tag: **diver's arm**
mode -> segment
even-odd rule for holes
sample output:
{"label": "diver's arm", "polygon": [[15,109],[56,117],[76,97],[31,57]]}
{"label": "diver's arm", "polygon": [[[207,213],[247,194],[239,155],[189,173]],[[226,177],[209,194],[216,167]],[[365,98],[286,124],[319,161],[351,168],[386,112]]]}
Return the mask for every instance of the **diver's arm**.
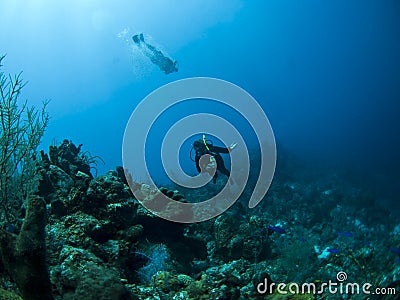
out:
{"label": "diver's arm", "polygon": [[232,151],[237,145],[237,143],[232,143],[228,148],[215,146],[211,146],[210,150],[214,152],[221,153],[228,153]]}
{"label": "diver's arm", "polygon": [[210,151],[220,153],[228,153],[230,152],[228,148],[215,146],[211,146],[211,148],[209,145]]}
{"label": "diver's arm", "polygon": [[201,173],[201,169],[199,164],[200,156],[196,155],[195,158],[196,169],[197,169],[199,173]]}

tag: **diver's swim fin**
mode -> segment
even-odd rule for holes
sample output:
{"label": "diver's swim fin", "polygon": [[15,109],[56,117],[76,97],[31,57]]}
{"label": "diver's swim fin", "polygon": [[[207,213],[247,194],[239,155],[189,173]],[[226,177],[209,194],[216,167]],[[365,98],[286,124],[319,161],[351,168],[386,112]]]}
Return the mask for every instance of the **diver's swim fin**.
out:
{"label": "diver's swim fin", "polygon": [[229,191],[233,194],[235,195],[239,193],[239,188],[235,181],[234,181],[232,177],[229,177],[228,181],[229,183]]}
{"label": "diver's swim fin", "polygon": [[132,35],[132,40],[133,40],[135,44],[139,44],[139,40],[138,35],[134,35],[133,37]]}
{"label": "diver's swim fin", "polygon": [[139,45],[141,43],[139,42],[144,42],[144,38],[143,33],[139,33],[141,34],[134,34],[136,35],[132,36],[132,40],[133,40],[135,44]]}
{"label": "diver's swim fin", "polygon": [[144,37],[142,32],[140,35],[139,33],[139,37],[140,41],[144,42]]}
{"label": "diver's swim fin", "polygon": [[139,45],[141,41],[145,41],[144,40],[142,32],[141,34],[136,34],[133,36],[132,37],[133,42],[138,45]]}

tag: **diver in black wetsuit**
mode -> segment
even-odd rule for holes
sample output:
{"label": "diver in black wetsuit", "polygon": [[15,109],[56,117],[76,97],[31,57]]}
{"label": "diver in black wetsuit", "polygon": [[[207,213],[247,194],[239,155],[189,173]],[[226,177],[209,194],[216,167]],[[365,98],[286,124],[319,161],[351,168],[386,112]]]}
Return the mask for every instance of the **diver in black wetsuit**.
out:
{"label": "diver in black wetsuit", "polygon": [[[195,151],[195,159],[196,167],[199,173],[208,172],[211,176],[214,172],[213,181],[215,184],[218,176],[218,171],[230,178],[230,173],[228,169],[226,169],[223,159],[220,153],[230,153],[236,146],[236,142],[227,148],[215,146],[213,144],[206,141],[205,137],[204,135],[202,140],[195,141],[193,144],[193,148]],[[207,154],[207,156],[202,156]]]}
{"label": "diver in black wetsuit", "polygon": [[132,37],[133,41],[137,45],[142,49],[144,54],[166,74],[172,73],[178,71],[177,65],[177,61],[175,61],[165,55],[162,52],[152,45],[146,42],[145,43],[144,37],[142,32],[141,34],[137,34]]}

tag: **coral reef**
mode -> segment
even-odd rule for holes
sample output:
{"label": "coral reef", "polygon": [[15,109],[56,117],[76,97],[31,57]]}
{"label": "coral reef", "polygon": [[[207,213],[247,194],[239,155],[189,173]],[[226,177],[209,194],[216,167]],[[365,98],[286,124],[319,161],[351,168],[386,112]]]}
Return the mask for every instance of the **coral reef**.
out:
{"label": "coral reef", "polygon": [[[299,299],[306,300],[321,296],[331,299],[342,299],[340,295],[330,295],[328,289],[321,295],[294,293],[276,290],[279,283],[310,283],[319,286],[330,281],[337,282],[337,275],[344,271],[349,275],[348,282],[362,283],[369,282],[374,287],[398,290],[400,286],[400,226],[397,220],[390,218],[371,218],[371,208],[377,215],[386,215],[385,211],[377,207],[359,209],[360,205],[356,200],[372,196],[337,178],[307,177],[293,178],[285,174],[294,172],[288,170],[275,180],[265,200],[251,214],[247,213],[245,195],[227,212],[217,218],[197,224],[180,224],[167,221],[152,214],[143,207],[130,190],[121,167],[100,176],[92,176],[90,161],[82,157],[82,146],[76,146],[70,141],[64,141],[60,146],[50,146],[51,156],[42,151],[40,169],[43,174],[38,194],[28,208],[22,228],[17,225],[1,233],[3,266],[11,276],[4,273],[0,278],[0,287],[17,293],[17,287],[26,299],[21,286],[23,272],[15,271],[26,259],[22,253],[11,260],[6,255],[15,255],[16,240],[38,230],[36,243],[30,243],[31,255],[39,255],[42,272],[32,271],[33,274],[45,274],[44,254],[35,250],[46,249],[50,280],[41,282],[47,289],[51,288],[53,299]],[[146,185],[137,184],[137,188],[152,202],[162,193],[177,201],[196,202],[199,194],[188,190],[178,192],[175,186],[162,187],[156,192],[149,192]],[[256,289],[262,284],[268,287],[268,293],[262,294]],[[213,193],[225,183],[219,180],[209,194]],[[347,299],[362,299],[361,295],[352,293]],[[43,218],[45,207],[47,208],[47,225]],[[36,218],[32,218],[32,211],[40,212]],[[395,299],[395,295],[386,295],[386,299]]]}
{"label": "coral reef", "polygon": [[46,218],[46,210],[44,201],[41,197],[35,196],[31,196],[28,201],[28,209],[21,229],[18,235],[8,233],[2,230],[0,232],[0,247],[1,261],[5,268],[16,283],[24,299],[52,299],[50,282],[46,262],[45,228]]}

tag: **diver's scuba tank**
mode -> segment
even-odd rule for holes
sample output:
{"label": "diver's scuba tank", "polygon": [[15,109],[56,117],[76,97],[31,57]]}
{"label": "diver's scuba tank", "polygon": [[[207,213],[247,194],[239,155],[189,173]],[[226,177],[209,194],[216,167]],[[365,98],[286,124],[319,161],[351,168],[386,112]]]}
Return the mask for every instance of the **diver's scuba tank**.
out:
{"label": "diver's scuba tank", "polygon": [[207,152],[211,153],[210,149],[209,147],[213,145],[213,142],[211,140],[207,140],[205,134],[203,134],[202,139],[197,140],[196,142],[201,142],[199,143],[204,144],[204,146],[207,151],[204,152],[206,153],[201,154],[197,152],[194,147],[194,144],[192,144],[192,147],[189,154],[190,156],[190,160],[194,162],[196,161],[193,159],[193,155],[192,154],[194,149],[195,151],[195,155],[199,155],[200,156],[206,154]]}

